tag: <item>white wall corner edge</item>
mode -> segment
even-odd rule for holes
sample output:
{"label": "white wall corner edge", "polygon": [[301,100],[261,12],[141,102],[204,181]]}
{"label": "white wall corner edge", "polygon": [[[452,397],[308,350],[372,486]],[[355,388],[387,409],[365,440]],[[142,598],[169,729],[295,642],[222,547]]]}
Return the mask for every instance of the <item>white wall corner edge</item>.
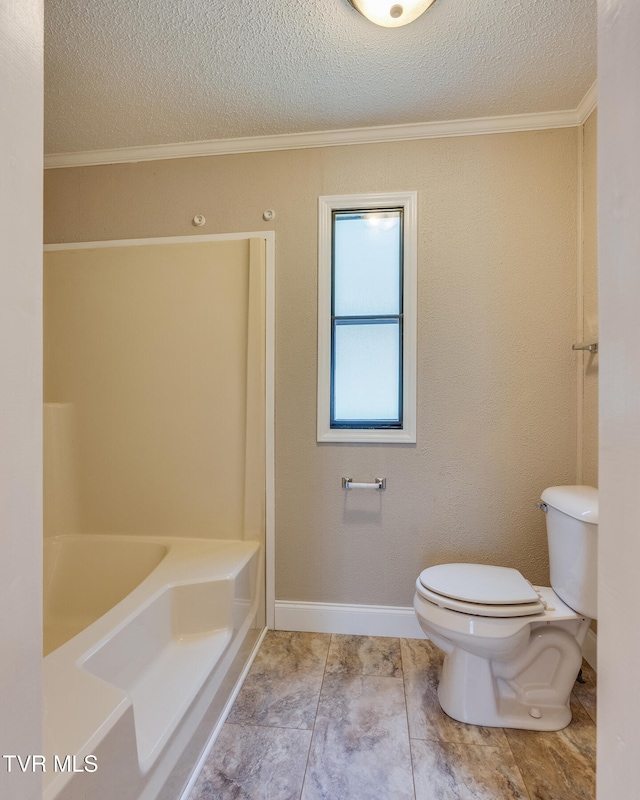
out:
{"label": "white wall corner edge", "polygon": [[275,602],[275,630],[361,635],[403,638],[427,638],[417,620],[413,607],[402,607],[286,601]]}

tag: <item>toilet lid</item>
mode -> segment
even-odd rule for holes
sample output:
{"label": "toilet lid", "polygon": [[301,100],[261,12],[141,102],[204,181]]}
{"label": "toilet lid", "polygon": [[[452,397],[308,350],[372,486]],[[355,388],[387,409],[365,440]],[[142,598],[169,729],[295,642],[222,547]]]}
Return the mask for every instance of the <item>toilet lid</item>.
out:
{"label": "toilet lid", "polygon": [[422,571],[418,580],[419,587],[425,590],[422,595],[433,602],[452,609],[489,616],[514,616],[539,613],[544,607],[538,594],[528,581],[516,569],[487,565],[458,563],[433,566]]}

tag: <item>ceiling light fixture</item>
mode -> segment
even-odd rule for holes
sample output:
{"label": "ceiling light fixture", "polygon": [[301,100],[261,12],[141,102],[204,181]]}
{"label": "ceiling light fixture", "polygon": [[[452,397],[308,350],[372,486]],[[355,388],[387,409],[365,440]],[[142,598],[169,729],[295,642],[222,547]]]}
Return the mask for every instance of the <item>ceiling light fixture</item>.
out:
{"label": "ceiling light fixture", "polygon": [[364,16],[375,24],[386,27],[399,27],[407,24],[415,20],[433,4],[436,0],[401,0],[397,2],[393,0],[347,0],[351,5]]}

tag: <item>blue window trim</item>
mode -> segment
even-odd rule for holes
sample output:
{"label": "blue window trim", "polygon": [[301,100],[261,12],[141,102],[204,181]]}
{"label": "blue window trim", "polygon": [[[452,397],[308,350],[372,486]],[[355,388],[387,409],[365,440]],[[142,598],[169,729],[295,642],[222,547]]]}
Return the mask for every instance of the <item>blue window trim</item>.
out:
{"label": "blue window trim", "polygon": [[[318,373],[317,396],[317,439],[319,443],[345,442],[414,444],[416,439],[417,327],[417,227],[418,195],[413,191],[318,197]],[[402,344],[402,426],[387,427],[388,421],[362,421],[366,427],[354,427],[359,421],[331,422],[332,377],[334,320],[332,291],[333,279],[333,226],[334,212],[374,211],[383,209],[402,210],[402,325],[400,340]],[[368,427],[379,422],[383,424],[379,427]]]}
{"label": "blue window trim", "polygon": [[[331,220],[331,367],[330,390],[330,428],[348,430],[402,430],[403,426],[403,315],[404,300],[403,296],[404,274],[404,209],[400,206],[382,206],[377,208],[333,209]],[[399,313],[394,315],[335,315],[335,227],[336,217],[352,214],[356,218],[372,214],[379,214],[386,212],[399,212],[400,228],[398,260],[399,258]],[[380,419],[359,420],[355,419],[343,420],[336,419],[334,410],[335,402],[335,372],[336,356],[335,349],[336,327],[341,324],[388,324],[397,321],[399,328],[398,345],[399,349],[398,390],[398,418],[390,420]]]}

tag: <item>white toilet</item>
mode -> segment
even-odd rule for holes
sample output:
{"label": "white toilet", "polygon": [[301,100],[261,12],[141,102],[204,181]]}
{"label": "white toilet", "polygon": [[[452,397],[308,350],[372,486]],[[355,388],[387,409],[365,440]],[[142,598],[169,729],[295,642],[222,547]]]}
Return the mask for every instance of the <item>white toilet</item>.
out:
{"label": "white toilet", "polygon": [[420,625],[429,638],[446,654],[438,690],[439,704],[448,715],[462,722],[485,726],[507,727],[549,731],[564,728],[571,720],[569,698],[582,662],[582,646],[592,619],[597,617],[597,545],[598,491],[590,486],[549,487],[542,493],[540,506],[546,513],[551,582],[552,588],[533,586],[515,569],[494,566],[459,563],[433,566],[424,570],[417,579],[414,606]]}

